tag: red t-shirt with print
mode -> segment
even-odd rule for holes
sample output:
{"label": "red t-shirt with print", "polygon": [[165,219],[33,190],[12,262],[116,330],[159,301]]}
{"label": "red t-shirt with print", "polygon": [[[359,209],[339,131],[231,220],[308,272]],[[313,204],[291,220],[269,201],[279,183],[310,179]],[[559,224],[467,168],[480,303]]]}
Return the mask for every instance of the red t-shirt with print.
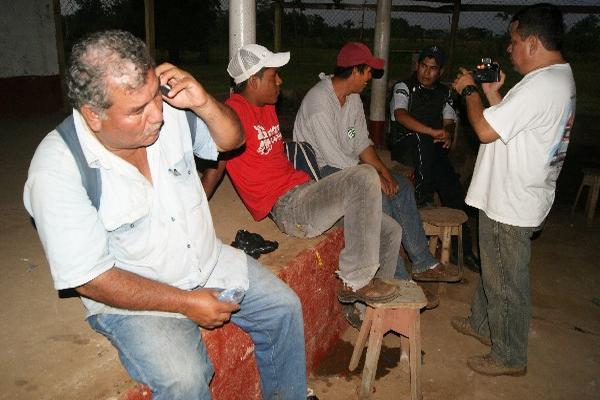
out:
{"label": "red t-shirt with print", "polygon": [[266,217],[280,197],[291,189],[310,180],[307,174],[294,168],[285,155],[281,131],[275,109],[273,105],[258,107],[251,104],[242,96],[234,93],[226,102],[237,114],[242,124],[245,136],[245,148],[242,153],[227,162],[227,170],[235,188],[254,219],[258,221]]}

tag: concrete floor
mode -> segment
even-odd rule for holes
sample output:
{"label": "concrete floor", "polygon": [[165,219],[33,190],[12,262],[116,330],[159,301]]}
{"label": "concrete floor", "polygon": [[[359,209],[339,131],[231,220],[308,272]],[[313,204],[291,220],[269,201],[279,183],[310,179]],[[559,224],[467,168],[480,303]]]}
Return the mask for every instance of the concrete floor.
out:
{"label": "concrete floor", "polygon": [[[600,136],[592,118],[583,123],[577,126],[569,155],[559,182],[557,202],[540,237],[534,241],[531,266],[531,288],[533,315],[530,332],[528,375],[520,378],[487,378],[471,372],[464,363],[469,356],[484,353],[487,349],[474,339],[457,334],[449,325],[450,316],[467,314],[477,275],[468,271],[464,283],[447,285],[439,308],[422,314],[422,334],[424,357],[422,373],[424,399],[599,399],[600,387],[600,213],[592,226],[586,225],[581,210],[572,217],[568,211],[581,178],[580,167],[600,162]],[[2,218],[0,233],[0,321],[4,329],[0,333],[0,399],[115,399],[133,383],[120,365],[116,352],[103,337],[91,331],[83,319],[83,308],[77,298],[60,299],[53,288],[47,264],[36,234],[22,205],[22,189],[30,159],[38,142],[61,118],[57,115],[0,119],[0,214]],[[328,360],[313,375],[310,382],[322,400],[355,399],[360,373],[349,374],[346,369],[356,331],[350,328]],[[253,223],[226,181],[211,204],[218,235],[226,242],[232,239],[236,229],[245,228],[279,240],[290,240],[275,233],[275,226],[269,221]],[[379,377],[375,384],[374,399],[407,398],[409,391],[407,370],[398,362],[399,338],[389,334],[384,341]],[[302,246],[293,244],[282,257],[290,257]]]}

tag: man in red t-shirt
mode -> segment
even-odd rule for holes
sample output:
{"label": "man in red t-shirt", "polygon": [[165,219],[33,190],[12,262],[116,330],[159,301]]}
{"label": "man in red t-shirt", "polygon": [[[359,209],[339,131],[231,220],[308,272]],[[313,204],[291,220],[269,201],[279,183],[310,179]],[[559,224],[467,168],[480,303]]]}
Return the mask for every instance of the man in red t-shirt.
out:
{"label": "man in red t-shirt", "polygon": [[[381,207],[375,206],[381,204],[381,193],[378,174],[370,165],[361,165],[344,170],[317,181],[311,180],[307,174],[294,168],[285,155],[280,128],[274,105],[277,99],[282,81],[277,70],[289,61],[290,53],[272,53],[261,45],[250,44],[241,48],[231,60],[227,69],[234,82],[234,93],[226,102],[236,113],[241,120],[245,135],[246,145],[242,152],[226,161],[226,168],[231,180],[242,200],[256,221],[270,215],[281,231],[293,236],[304,238],[320,235],[343,217],[345,245],[340,254],[338,275],[343,283],[338,290],[338,299],[344,303],[375,301],[384,302],[392,300],[398,295],[398,288],[382,280],[393,278],[401,243],[402,229],[392,218],[382,213]],[[212,193],[219,176],[213,176],[210,183],[204,182],[208,193]]]}

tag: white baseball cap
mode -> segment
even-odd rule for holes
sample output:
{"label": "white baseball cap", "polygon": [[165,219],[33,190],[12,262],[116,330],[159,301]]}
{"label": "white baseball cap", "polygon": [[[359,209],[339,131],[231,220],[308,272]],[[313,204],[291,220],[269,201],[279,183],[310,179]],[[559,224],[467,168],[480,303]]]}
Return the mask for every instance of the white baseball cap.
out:
{"label": "white baseball cap", "polygon": [[271,67],[274,68],[281,67],[289,62],[290,56],[290,52],[274,53],[259,44],[247,44],[239,49],[230,61],[227,68],[227,73],[234,79],[235,85],[245,81],[262,69]]}

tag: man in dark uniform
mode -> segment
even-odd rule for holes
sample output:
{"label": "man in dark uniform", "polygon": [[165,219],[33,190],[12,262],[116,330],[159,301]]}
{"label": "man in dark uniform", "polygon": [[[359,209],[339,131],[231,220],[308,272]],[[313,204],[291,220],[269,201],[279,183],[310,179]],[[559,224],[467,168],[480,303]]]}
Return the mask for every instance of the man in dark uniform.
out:
{"label": "man in dark uniform", "polygon": [[[465,209],[463,188],[448,157],[448,150],[452,141],[456,120],[456,115],[450,89],[439,82],[443,69],[445,57],[443,50],[438,46],[428,46],[421,50],[415,72],[411,77],[394,85],[390,102],[391,124],[390,146],[392,159],[415,168],[415,197],[419,207],[433,205],[433,193],[437,191],[443,206],[459,209]],[[465,252],[465,264],[478,269],[478,260],[473,256],[469,228],[465,226],[463,232]]]}

